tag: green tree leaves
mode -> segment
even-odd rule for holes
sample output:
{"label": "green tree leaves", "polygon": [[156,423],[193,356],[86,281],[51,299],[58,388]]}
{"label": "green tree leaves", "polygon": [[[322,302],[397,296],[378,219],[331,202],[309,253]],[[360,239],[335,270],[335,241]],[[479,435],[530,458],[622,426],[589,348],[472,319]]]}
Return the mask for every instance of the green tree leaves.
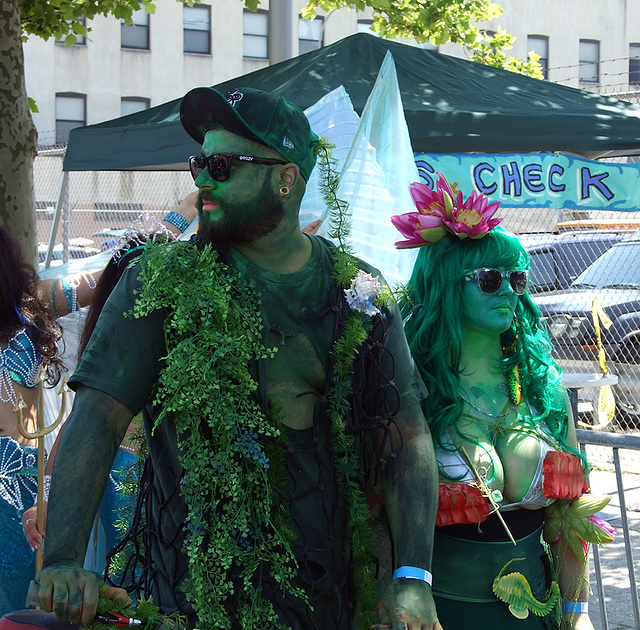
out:
{"label": "green tree leaves", "polygon": [[430,42],[438,46],[448,43],[460,44],[470,52],[472,60],[487,65],[501,68],[542,79],[542,71],[537,61],[540,57],[530,53],[527,61],[508,56],[505,51],[511,49],[515,38],[501,29],[495,36],[490,36],[478,26],[479,22],[492,21],[503,13],[499,5],[488,0],[311,0],[302,11],[303,18],[314,18],[318,9],[329,11],[354,6],[359,12],[371,7],[373,11],[373,22],[371,29],[383,38],[413,38],[419,43]]}

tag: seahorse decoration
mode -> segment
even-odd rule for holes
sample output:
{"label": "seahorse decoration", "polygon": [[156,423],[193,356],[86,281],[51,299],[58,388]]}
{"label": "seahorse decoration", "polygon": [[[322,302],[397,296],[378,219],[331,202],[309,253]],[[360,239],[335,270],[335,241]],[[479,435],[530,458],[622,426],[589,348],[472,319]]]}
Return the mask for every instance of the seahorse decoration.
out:
{"label": "seahorse decoration", "polygon": [[524,558],[516,558],[506,563],[494,580],[492,587],[493,591],[497,598],[509,605],[510,612],[518,619],[524,619],[528,617],[530,611],[540,617],[547,615],[552,611],[560,595],[558,584],[553,580],[545,602],[541,602],[536,599],[525,576],[518,572],[504,574],[512,563],[525,560]]}

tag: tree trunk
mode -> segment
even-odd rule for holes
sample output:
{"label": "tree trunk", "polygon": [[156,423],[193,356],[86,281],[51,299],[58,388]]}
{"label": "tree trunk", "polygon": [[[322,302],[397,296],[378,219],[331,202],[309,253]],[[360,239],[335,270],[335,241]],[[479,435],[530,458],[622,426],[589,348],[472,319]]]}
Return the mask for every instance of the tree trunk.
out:
{"label": "tree trunk", "polygon": [[0,217],[20,243],[28,261],[36,262],[36,220],[33,185],[33,160],[36,154],[37,134],[29,108],[24,73],[24,56],[21,42],[20,0],[0,0],[0,113],[0,197]]}

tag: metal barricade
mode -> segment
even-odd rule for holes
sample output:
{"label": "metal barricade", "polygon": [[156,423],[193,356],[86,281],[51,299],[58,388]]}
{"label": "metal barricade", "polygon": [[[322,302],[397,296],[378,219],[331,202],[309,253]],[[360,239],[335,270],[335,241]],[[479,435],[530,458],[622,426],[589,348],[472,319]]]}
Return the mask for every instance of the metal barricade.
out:
{"label": "metal barricade", "polygon": [[[593,445],[611,448],[620,507],[622,527],[624,542],[631,600],[636,628],[640,629],[640,609],[630,533],[620,455],[620,449],[626,449],[640,451],[640,436],[617,434],[585,430],[577,430],[577,439],[583,450],[586,445]],[[602,630],[609,630],[606,608],[599,549],[597,545],[593,545],[593,557],[596,580],[596,588],[602,622]]]}

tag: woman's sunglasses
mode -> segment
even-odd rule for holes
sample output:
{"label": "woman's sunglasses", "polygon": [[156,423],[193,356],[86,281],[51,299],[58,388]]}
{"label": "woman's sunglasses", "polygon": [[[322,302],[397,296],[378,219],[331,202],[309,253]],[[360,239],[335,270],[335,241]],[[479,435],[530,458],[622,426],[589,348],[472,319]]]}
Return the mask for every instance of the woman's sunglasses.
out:
{"label": "woman's sunglasses", "polygon": [[464,277],[467,280],[476,280],[481,291],[486,294],[494,294],[499,291],[505,278],[508,278],[510,284],[514,292],[518,295],[523,295],[527,289],[528,277],[528,270],[515,270],[504,272],[498,269],[486,268],[476,270]]}
{"label": "woman's sunglasses", "polygon": [[286,164],[287,162],[281,160],[244,155],[220,154],[214,154],[207,156],[191,156],[188,161],[190,171],[194,180],[199,176],[202,171],[206,168],[213,180],[221,182],[228,180],[231,173],[231,162],[235,160],[247,163],[260,164],[265,165]]}

